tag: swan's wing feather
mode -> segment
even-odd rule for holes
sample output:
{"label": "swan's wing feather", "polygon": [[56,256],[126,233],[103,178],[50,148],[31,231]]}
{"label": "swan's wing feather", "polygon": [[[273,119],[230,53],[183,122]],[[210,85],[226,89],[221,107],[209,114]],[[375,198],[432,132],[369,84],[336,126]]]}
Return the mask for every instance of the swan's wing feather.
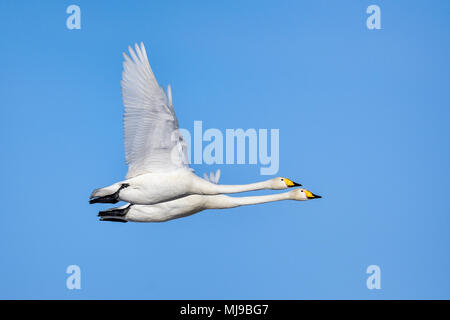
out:
{"label": "swan's wing feather", "polygon": [[171,171],[183,167],[189,167],[187,161],[187,145],[179,131],[179,125],[172,105],[164,91],[158,84],[149,63],[144,45],[141,43],[140,47],[136,44],[134,50],[129,46],[129,56],[124,52],[123,70],[121,83],[123,103],[125,108],[124,115],[124,134],[126,161],[129,167],[126,179],[145,173],[152,172]]}

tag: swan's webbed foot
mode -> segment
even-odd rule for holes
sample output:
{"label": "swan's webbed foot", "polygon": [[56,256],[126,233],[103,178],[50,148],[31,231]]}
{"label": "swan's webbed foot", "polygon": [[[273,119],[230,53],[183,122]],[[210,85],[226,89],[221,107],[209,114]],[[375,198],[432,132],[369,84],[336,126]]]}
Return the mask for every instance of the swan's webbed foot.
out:
{"label": "swan's webbed foot", "polygon": [[107,221],[122,222],[126,222],[128,221],[124,218],[130,209],[131,205],[133,204],[129,204],[129,205],[125,207],[113,208],[99,212],[98,215],[100,217],[100,221]]}
{"label": "swan's webbed foot", "polygon": [[98,214],[99,217],[124,217],[128,212],[129,211],[132,204],[127,205],[129,206],[123,207],[113,208],[102,211],[101,210]]}
{"label": "swan's webbed foot", "polygon": [[118,190],[114,193],[110,195],[103,196],[92,198],[89,202],[90,204],[99,203],[110,203],[114,204],[118,202],[119,202],[119,194],[121,190],[127,187],[129,187],[129,184],[125,184],[122,184]]}
{"label": "swan's webbed foot", "polygon": [[125,220],[116,218],[101,218],[100,221],[105,221],[118,222],[125,223],[129,221]]}

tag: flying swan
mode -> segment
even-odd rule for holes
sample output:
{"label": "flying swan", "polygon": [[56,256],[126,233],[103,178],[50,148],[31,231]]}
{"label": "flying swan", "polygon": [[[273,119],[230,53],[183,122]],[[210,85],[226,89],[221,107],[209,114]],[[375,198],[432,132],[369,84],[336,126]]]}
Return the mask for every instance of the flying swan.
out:
{"label": "flying swan", "polygon": [[100,211],[98,215],[101,221],[125,222],[129,221],[138,222],[161,222],[184,217],[194,214],[207,209],[222,209],[285,200],[294,200],[301,201],[319,198],[322,197],[314,194],[308,190],[299,188],[291,191],[268,195],[260,196],[236,197],[232,197],[225,195],[191,195],[174,200],[151,205],[141,205],[129,204],[116,208]]}
{"label": "flying swan", "polygon": [[115,203],[122,201],[139,205],[150,205],[179,198],[190,195],[217,195],[227,193],[235,193],[265,189],[279,190],[302,185],[289,179],[280,177],[260,182],[242,185],[219,185],[198,177],[189,166],[187,159],[187,146],[179,130],[179,124],[173,108],[171,89],[168,85],[167,96],[157,82],[149,63],[144,45],[141,43],[140,47],[135,43],[135,50],[128,48],[131,58],[124,52],[124,59],[121,85],[124,108],[124,135],[126,162],[128,166],[126,180],[115,183],[107,187],[97,189],[93,191],[90,197],[90,203]]}

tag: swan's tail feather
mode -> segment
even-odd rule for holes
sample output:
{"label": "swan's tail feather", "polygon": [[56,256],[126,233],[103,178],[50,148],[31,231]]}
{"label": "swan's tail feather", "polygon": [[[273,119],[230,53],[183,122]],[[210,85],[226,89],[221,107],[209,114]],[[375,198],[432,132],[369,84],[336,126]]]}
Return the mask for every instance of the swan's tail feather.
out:
{"label": "swan's tail feather", "polygon": [[127,187],[130,185],[126,184],[115,184],[113,185],[108,187],[96,189],[91,194],[89,203],[91,204],[98,203],[117,203],[119,200],[119,194],[122,189]]}

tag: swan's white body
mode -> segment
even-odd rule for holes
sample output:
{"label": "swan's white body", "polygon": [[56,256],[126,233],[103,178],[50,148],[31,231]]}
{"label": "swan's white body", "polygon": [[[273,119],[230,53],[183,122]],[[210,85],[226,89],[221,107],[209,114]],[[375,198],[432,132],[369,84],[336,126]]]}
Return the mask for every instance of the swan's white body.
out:
{"label": "swan's white body", "polygon": [[145,205],[168,201],[182,197],[195,194],[204,195],[215,195],[227,193],[237,193],[256,190],[271,189],[275,190],[289,188],[290,180],[283,178],[276,178],[260,182],[242,185],[224,185],[216,184],[201,178],[189,170],[181,168],[175,171],[156,173],[149,173],[137,176],[114,184],[108,187],[94,191],[93,196],[101,196],[110,194],[116,192],[122,184],[130,185],[119,192],[118,200],[124,201],[129,203]]}
{"label": "swan's white body", "polygon": [[[304,189],[296,189],[291,191],[276,194],[261,196],[239,197],[232,197],[224,195],[200,195],[196,194],[174,200],[151,205],[126,205],[121,207],[100,212],[101,220],[110,220],[111,218],[115,221],[121,220],[124,222],[128,221],[139,222],[162,222],[191,215],[207,209],[222,209],[284,200],[298,200],[298,201],[321,198]],[[123,216],[112,215],[108,215],[108,212],[113,212],[116,211],[123,211]]]}
{"label": "swan's white body", "polygon": [[264,189],[283,189],[299,185],[288,179],[277,178],[263,182],[245,185],[217,185],[201,178],[194,174],[187,163],[187,155],[186,144],[180,132],[177,118],[174,111],[170,86],[166,95],[164,91],[158,84],[149,64],[145,48],[141,42],[140,48],[136,43],[134,51],[130,46],[129,51],[132,59],[124,53],[124,59],[122,79],[122,89],[123,103],[125,107],[124,118],[124,133],[126,160],[129,169],[125,180],[104,188],[94,190],[91,195],[91,203],[101,202],[112,203],[119,201],[124,201],[135,204],[153,204],[174,199],[193,194],[210,195],[226,193],[234,193]]}

